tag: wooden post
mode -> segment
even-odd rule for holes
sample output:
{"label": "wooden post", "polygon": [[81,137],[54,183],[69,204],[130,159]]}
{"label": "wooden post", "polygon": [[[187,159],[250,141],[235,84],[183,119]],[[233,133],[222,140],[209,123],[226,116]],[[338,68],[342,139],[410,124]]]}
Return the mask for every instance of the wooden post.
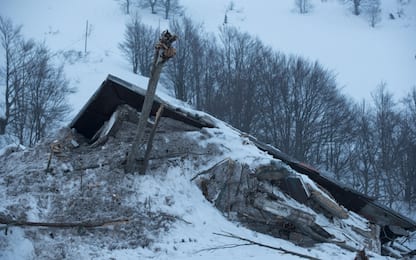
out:
{"label": "wooden post", "polygon": [[135,138],[133,142],[131,150],[127,157],[127,159],[125,171],[133,173],[137,169],[136,164],[138,157],[139,148],[141,144],[146,143],[143,139],[147,123],[152,107],[157,85],[163,66],[168,59],[172,57],[176,54],[176,50],[171,46],[173,42],[177,39],[176,35],[172,35],[167,30],[162,33],[159,42],[156,44],[155,49],[154,62],[152,68],[151,75],[148,83],[147,90],[143,104]]}
{"label": "wooden post", "polygon": [[144,157],[143,164],[142,168],[141,173],[145,174],[147,169],[148,163],[150,157],[150,153],[152,149],[153,140],[161,117],[164,109],[164,105],[162,104],[161,104],[156,114],[156,116],[155,121],[148,140],[146,149]]}

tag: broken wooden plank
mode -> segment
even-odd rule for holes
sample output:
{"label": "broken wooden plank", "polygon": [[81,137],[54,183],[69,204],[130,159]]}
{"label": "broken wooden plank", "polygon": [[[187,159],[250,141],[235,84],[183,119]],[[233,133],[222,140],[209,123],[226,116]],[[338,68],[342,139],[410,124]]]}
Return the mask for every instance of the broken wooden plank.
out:
{"label": "broken wooden plank", "polygon": [[383,245],[382,246],[382,251],[383,255],[385,255],[396,258],[400,259],[404,257],[403,256],[400,252],[385,244]]}
{"label": "broken wooden plank", "polygon": [[290,175],[290,172],[284,167],[279,165],[273,164],[269,164],[271,165],[266,165],[258,167],[255,172],[256,175],[259,180],[263,180],[276,181],[280,180]]}
{"label": "broken wooden plank", "polygon": [[305,225],[312,225],[315,221],[316,217],[311,214],[294,207],[288,204],[278,201],[272,201],[265,198],[257,198],[253,200],[253,205],[276,216],[283,217],[292,221],[297,221],[295,222],[301,223]]}
{"label": "broken wooden plank", "polygon": [[93,137],[90,141],[92,143],[91,147],[96,147],[100,145],[103,145],[107,141],[109,136],[111,136],[115,137],[122,125],[124,120],[126,120],[129,114],[131,109],[126,105],[121,105],[117,107],[117,108],[112,114],[109,120],[105,122],[104,123],[100,129],[95,133]]}
{"label": "broken wooden plank", "polygon": [[338,218],[343,219],[347,219],[348,217],[348,212],[340,206],[335,202],[333,201],[328,197],[324,195],[320,192],[316,190],[312,190],[310,198],[331,215]]}

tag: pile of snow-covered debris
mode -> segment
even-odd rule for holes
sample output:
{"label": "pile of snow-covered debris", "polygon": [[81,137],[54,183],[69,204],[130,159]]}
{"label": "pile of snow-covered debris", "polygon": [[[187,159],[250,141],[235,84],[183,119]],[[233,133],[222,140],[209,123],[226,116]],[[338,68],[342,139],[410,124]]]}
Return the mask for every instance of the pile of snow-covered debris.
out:
{"label": "pile of snow-covered debris", "polygon": [[[236,257],[242,258],[259,257],[265,259],[275,259],[276,255],[284,254],[289,259],[307,258],[312,259],[344,258],[352,259],[358,251],[365,249],[366,254],[377,257],[381,251],[378,226],[339,205],[326,191],[306,176],[298,173],[267,153],[258,149],[249,138],[218,120],[204,115],[210,121],[211,127],[197,127],[172,114],[175,109],[166,112],[158,125],[146,175],[131,174],[124,171],[125,160],[135,133],[139,113],[127,105],[119,105],[93,138],[88,138],[73,129],[63,128],[55,137],[33,148],[25,150],[13,150],[0,156],[0,191],[3,196],[0,202],[0,257],[14,259],[54,259],[119,258],[204,259]],[[247,245],[257,245],[256,251]],[[149,121],[148,135],[152,126]]]}

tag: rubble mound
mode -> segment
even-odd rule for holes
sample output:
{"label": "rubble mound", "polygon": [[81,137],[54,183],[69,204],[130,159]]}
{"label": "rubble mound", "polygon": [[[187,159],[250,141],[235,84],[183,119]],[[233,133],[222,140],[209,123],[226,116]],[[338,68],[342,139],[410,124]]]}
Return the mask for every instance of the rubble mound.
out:
{"label": "rubble mound", "polygon": [[[138,247],[151,248],[160,235],[169,231],[174,222],[180,217],[153,209],[152,198],[142,197],[139,189],[141,179],[146,177],[124,173],[123,164],[131,136],[129,131],[119,131],[117,136],[112,136],[102,145],[92,145],[82,136],[75,133],[69,129],[62,129],[55,139],[47,140],[34,148],[3,155],[0,159],[0,186],[3,196],[0,208],[0,224],[9,224],[3,227],[6,235],[0,237],[0,251],[9,246],[8,229],[12,226],[25,226],[25,237],[33,243],[35,259],[77,259],[74,248],[82,246],[90,246],[95,250],[133,249]],[[127,121],[125,126],[131,127]],[[170,198],[166,198],[167,204]]]}
{"label": "rubble mound", "polygon": [[[5,198],[0,204],[0,228],[6,232],[0,238],[0,252],[13,246],[9,237],[13,226],[22,227],[23,232],[20,237],[33,246],[30,255],[35,258],[50,259],[94,257],[103,255],[102,251],[146,249],[156,253],[162,250],[158,242],[178,226],[178,222],[192,225],[192,221],[185,218],[194,211],[193,206],[179,210],[172,207],[180,200],[190,200],[191,196],[199,196],[219,211],[230,221],[243,225],[249,229],[289,241],[299,246],[313,248],[322,243],[329,244],[350,252],[368,252],[381,254],[380,225],[372,223],[341,205],[328,191],[302,172],[311,172],[302,164],[291,165],[284,159],[280,160],[271,155],[281,152],[213,118],[205,121],[197,114],[191,115],[178,108],[167,106],[166,113],[157,120],[150,118],[144,135],[151,143],[144,142],[140,148],[136,168],[140,170],[145,163],[147,171],[129,172],[125,170],[126,159],[131,149],[140,112],[126,104],[116,105],[120,100],[113,100],[114,110],[108,109],[105,120],[89,123],[97,115],[94,109],[84,109],[77,118],[74,129],[65,128],[58,132],[55,138],[46,140],[34,148],[24,150],[14,149],[0,155],[0,190]],[[400,257],[406,252],[399,247],[388,247],[390,255]],[[183,191],[181,185],[186,184],[199,189]],[[331,183],[331,188],[343,190],[342,186]],[[88,133],[87,137],[75,129],[82,129]],[[197,242],[196,237],[181,241]],[[227,232],[225,237],[236,238]],[[295,171],[296,166],[303,171]],[[152,194],[147,191],[157,189]]]}
{"label": "rubble mound", "polygon": [[[138,194],[141,180],[147,176],[126,174],[123,167],[134,133],[136,119],[131,116],[132,110],[122,106],[117,128],[113,125],[103,136],[95,138],[94,143],[70,129],[62,129],[55,139],[48,140],[34,148],[5,155],[0,158],[2,166],[0,171],[1,181],[7,203],[2,204],[0,219],[12,225],[28,226],[24,235],[33,242],[36,258],[75,258],[73,247],[84,245],[108,250],[121,249],[133,249],[139,247],[152,248],[152,243],[169,230],[180,217],[164,212],[152,210],[151,198],[142,199]],[[219,145],[217,138],[223,134],[219,129],[199,129],[168,118],[162,118],[155,138],[149,166],[150,174],[163,174],[171,167],[180,167],[185,163],[191,166],[184,174],[184,178],[190,177],[200,188],[204,196],[231,220],[238,221],[255,230],[290,240],[304,246],[310,246],[318,242],[330,242],[352,250],[365,248],[376,252],[380,250],[371,225],[361,218],[346,211],[305,176],[299,175],[279,161],[269,157],[252,159],[254,163],[243,163],[226,156],[229,147]],[[299,187],[287,189],[291,178],[298,179],[305,190],[296,192]],[[0,247],[7,247],[7,236],[1,236]],[[304,203],[295,200],[296,196],[306,196]],[[239,137],[242,145],[251,145],[243,137]],[[174,199],[165,198],[167,204]],[[357,223],[353,227],[351,219]],[[290,191],[297,193],[291,196]],[[16,166],[17,161],[22,162]],[[334,229],[344,230],[339,232]]]}

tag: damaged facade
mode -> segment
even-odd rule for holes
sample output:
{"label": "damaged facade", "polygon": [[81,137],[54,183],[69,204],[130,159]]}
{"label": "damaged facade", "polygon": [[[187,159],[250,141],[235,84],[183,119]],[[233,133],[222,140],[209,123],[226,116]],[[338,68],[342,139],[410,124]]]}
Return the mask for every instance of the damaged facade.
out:
{"label": "damaged facade", "polygon": [[[205,197],[229,218],[239,221],[254,230],[290,240],[300,245],[307,246],[322,242],[333,243],[345,249],[358,251],[364,249],[400,258],[408,252],[399,246],[395,246],[394,240],[416,230],[415,222],[377,203],[374,199],[347,187],[323,175],[317,170],[246,134],[239,132],[247,141],[252,143],[259,149],[266,152],[274,158],[267,164],[253,166],[227,158],[217,162],[206,170],[195,175],[192,179],[200,188]],[[110,74],[97,91],[69,126],[96,145],[108,136],[114,136],[121,123],[115,121],[135,121],[135,110],[140,111],[145,95],[144,91]],[[217,119],[204,115],[199,115],[165,103],[157,97],[153,104],[152,112],[153,116],[162,103],[166,106],[158,132],[174,132],[178,134],[188,131],[202,131],[216,127]],[[191,153],[192,148],[187,147],[187,143],[178,136],[179,141],[172,145],[163,144],[156,138],[153,154],[154,158],[172,157],[176,153]],[[361,216],[368,220],[364,225]],[[214,149],[205,152],[215,153]]]}

